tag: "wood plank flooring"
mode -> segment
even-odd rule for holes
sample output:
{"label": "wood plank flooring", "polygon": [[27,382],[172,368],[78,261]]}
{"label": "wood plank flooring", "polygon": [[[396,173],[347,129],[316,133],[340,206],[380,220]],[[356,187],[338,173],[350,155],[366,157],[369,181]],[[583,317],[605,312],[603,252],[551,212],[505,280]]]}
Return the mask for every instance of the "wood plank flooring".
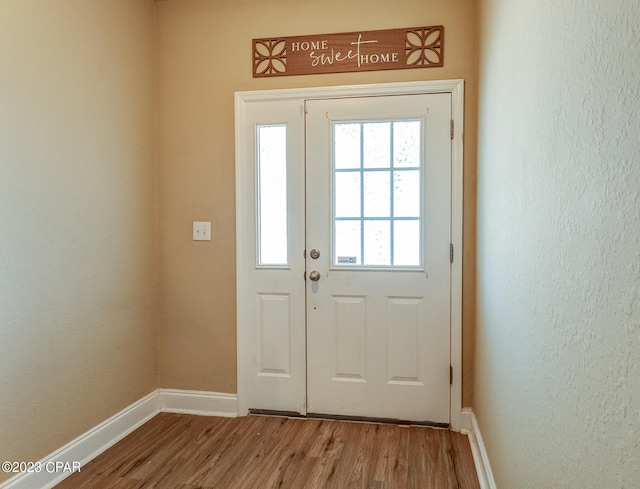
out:
{"label": "wood plank flooring", "polygon": [[344,489],[480,489],[467,437],[448,430],[423,427],[253,415],[239,418],[223,418],[161,413],[58,485],[56,489],[90,488],[95,489],[267,489],[271,488]]}

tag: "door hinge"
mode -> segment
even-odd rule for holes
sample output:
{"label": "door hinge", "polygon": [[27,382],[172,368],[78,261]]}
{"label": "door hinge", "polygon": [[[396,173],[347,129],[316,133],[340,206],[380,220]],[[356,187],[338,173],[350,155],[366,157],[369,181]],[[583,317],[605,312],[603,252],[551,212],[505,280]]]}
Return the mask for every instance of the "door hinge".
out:
{"label": "door hinge", "polygon": [[453,383],[453,368],[450,364],[450,385],[454,384]]}
{"label": "door hinge", "polygon": [[454,139],[454,119],[450,120],[450,139]]}
{"label": "door hinge", "polygon": [[453,263],[454,259],[454,246],[451,242],[450,247],[450,263]]}

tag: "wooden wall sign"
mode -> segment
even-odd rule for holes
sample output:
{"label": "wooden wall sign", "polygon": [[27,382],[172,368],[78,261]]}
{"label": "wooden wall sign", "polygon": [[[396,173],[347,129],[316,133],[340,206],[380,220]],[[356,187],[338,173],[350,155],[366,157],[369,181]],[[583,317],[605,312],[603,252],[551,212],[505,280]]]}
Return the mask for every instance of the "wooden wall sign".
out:
{"label": "wooden wall sign", "polygon": [[253,39],[253,77],[267,77],[312,74],[436,67],[443,67],[444,41],[444,28],[442,25],[411,28],[274,38]]}

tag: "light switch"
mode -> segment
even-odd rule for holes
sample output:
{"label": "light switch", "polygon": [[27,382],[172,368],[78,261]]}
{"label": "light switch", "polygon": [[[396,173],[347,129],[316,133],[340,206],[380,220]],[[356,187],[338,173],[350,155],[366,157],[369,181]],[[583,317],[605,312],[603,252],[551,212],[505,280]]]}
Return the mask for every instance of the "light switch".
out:
{"label": "light switch", "polygon": [[193,240],[211,241],[211,222],[193,221]]}

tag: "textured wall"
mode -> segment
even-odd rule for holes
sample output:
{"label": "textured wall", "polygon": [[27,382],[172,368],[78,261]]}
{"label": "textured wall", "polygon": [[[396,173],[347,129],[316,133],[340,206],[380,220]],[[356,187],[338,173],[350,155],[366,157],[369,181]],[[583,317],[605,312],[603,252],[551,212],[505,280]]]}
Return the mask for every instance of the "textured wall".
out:
{"label": "textured wall", "polygon": [[154,154],[153,2],[137,0],[1,0],[0,5],[0,461],[36,461],[112,415],[157,387],[156,182]]}
{"label": "textured wall", "polygon": [[640,225],[640,118],[637,111],[640,94],[640,4],[621,0],[586,2],[574,0],[555,1],[483,0],[481,4],[481,30],[478,189],[478,268],[476,378],[474,406],[500,489],[591,488],[640,488]]}
{"label": "textured wall", "polygon": [[[164,387],[236,392],[235,243],[234,91],[312,86],[357,84],[432,79],[464,78],[466,82],[465,161],[465,197],[467,205],[465,219],[464,303],[465,366],[471,365],[474,306],[474,243],[476,79],[477,31],[476,1],[463,0],[400,0],[391,4],[386,0],[331,0],[320,2],[304,2],[297,0],[235,0],[231,1],[167,0],[158,3],[159,101],[159,140],[161,289],[162,319],[160,341],[160,385]],[[275,79],[251,79],[251,39],[261,37],[382,29],[444,23],[446,31],[445,68],[309,76],[293,76]],[[213,221],[211,243],[191,241],[191,223],[195,220]],[[464,370],[465,403],[471,402],[471,370]]]}

